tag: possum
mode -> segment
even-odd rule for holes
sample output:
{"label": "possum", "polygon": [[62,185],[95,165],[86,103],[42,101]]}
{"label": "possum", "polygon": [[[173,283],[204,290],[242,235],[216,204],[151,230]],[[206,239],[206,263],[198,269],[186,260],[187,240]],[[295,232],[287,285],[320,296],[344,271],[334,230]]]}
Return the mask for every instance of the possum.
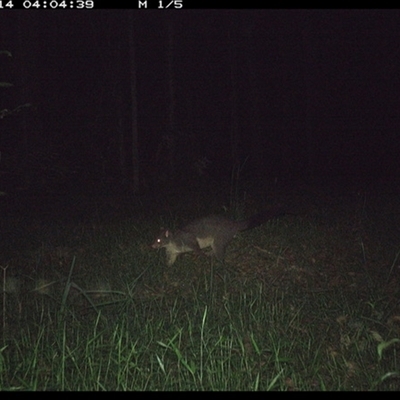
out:
{"label": "possum", "polygon": [[263,224],[269,220],[281,216],[283,213],[280,208],[270,210],[258,213],[245,220],[234,221],[223,216],[213,215],[195,220],[186,225],[173,233],[168,229],[162,229],[151,247],[155,249],[166,248],[167,266],[173,265],[179,254],[190,252],[200,255],[205,254],[200,250],[211,246],[211,255],[215,256],[218,260],[223,261],[227,244],[234,238],[237,233],[254,228]]}

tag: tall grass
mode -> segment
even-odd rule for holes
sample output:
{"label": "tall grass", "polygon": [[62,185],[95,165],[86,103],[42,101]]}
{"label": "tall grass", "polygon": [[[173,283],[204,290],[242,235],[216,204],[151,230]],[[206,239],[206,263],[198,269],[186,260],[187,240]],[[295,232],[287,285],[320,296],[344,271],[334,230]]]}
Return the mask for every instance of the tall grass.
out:
{"label": "tall grass", "polygon": [[[163,253],[150,252],[151,233],[157,231],[158,221],[125,214],[126,218],[111,218],[102,223],[96,214],[96,224],[60,223],[40,231],[33,222],[36,246],[25,245],[2,265],[0,372],[0,389],[5,390],[357,390],[396,390],[400,388],[399,365],[400,314],[396,240],[392,236],[393,231],[389,225],[387,238],[380,219],[363,203],[363,213],[369,216],[360,220],[351,208],[344,214],[336,208],[281,219],[238,237],[229,248],[225,264],[185,254],[167,271]],[[360,249],[360,236],[365,247]]]}

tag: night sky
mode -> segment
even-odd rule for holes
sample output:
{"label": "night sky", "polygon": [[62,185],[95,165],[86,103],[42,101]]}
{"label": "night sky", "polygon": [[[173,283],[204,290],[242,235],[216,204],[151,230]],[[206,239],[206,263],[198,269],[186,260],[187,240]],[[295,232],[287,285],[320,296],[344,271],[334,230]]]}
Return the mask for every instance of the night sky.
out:
{"label": "night sky", "polygon": [[[112,178],[116,187],[132,175],[132,64],[136,72],[136,87],[139,171],[141,181],[154,188],[163,178],[173,182],[207,179],[217,182],[227,180],[234,166],[243,166],[248,179],[282,180],[333,179],[370,181],[395,179],[399,173],[400,17],[398,10],[134,10],[130,21],[127,10],[75,10],[41,11],[13,10],[1,14],[1,49],[12,52],[12,58],[1,56],[1,81],[14,83],[12,88],[1,88],[0,109],[13,109],[28,102],[33,105],[1,119],[0,149],[2,156],[3,185],[7,187],[26,178],[27,169],[31,187],[41,180],[50,186],[52,181],[74,182],[83,189],[98,179]],[[134,60],[130,55],[133,42]]]}

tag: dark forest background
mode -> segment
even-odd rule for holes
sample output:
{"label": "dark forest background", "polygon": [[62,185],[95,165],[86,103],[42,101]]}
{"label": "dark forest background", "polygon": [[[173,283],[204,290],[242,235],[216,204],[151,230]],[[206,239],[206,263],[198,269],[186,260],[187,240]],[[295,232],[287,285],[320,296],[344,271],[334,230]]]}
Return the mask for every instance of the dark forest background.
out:
{"label": "dark forest background", "polygon": [[316,181],[364,182],[394,181],[399,173],[400,11],[396,10],[117,10],[3,10],[0,19],[0,50],[5,51],[0,58],[0,82],[13,83],[11,87],[0,87],[0,174],[0,190],[6,193],[21,190],[57,193],[108,192],[125,191],[158,193],[163,188],[191,188],[198,184],[225,185],[237,171],[245,182],[260,186],[270,182]]}

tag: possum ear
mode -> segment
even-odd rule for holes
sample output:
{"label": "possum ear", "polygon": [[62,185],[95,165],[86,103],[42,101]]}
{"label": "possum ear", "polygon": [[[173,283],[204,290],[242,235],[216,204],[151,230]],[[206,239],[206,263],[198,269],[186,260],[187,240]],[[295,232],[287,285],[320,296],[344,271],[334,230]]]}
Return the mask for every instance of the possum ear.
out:
{"label": "possum ear", "polygon": [[166,230],[164,234],[167,239],[170,235],[170,234],[169,230]]}

